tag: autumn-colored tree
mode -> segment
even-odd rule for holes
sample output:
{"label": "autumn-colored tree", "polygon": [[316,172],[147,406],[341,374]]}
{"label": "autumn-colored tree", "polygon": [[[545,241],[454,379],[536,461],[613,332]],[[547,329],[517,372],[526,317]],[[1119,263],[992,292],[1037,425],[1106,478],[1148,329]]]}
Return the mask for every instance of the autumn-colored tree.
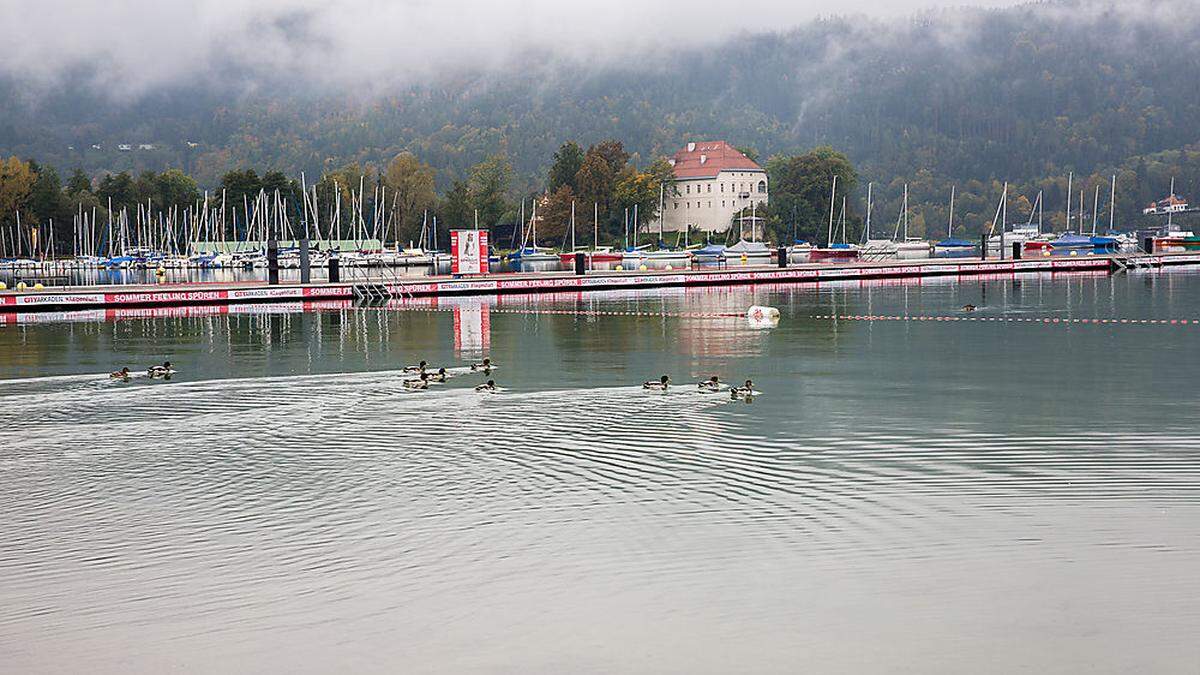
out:
{"label": "autumn-colored tree", "polygon": [[29,199],[33,186],[37,179],[37,175],[29,163],[21,160],[14,155],[6,159],[0,161],[0,224],[10,225],[16,223],[16,212],[22,209],[22,220],[29,220],[31,216],[27,209]]}
{"label": "autumn-colored tree", "polygon": [[[388,190],[384,197],[391,222],[391,236],[398,241],[415,236],[421,224],[424,213],[436,204],[437,198],[434,188],[435,170],[427,164],[420,162],[413,153],[403,152],[394,157],[384,172],[383,181]],[[470,226],[468,222],[446,221],[443,225],[453,228]]]}

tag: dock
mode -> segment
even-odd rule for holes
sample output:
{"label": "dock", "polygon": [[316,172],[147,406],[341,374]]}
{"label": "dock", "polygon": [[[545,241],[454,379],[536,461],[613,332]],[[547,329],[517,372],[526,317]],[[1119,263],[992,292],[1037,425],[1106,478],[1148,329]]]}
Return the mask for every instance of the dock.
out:
{"label": "dock", "polygon": [[763,265],[674,270],[559,272],[506,273],[465,277],[438,276],[412,277],[382,274],[361,269],[346,272],[351,278],[339,283],[287,283],[272,285],[264,281],[233,283],[203,282],[59,287],[31,290],[0,292],[0,323],[12,323],[15,315],[70,310],[175,307],[246,304],[400,299],[444,296],[597,292],[617,289],[801,283],[816,284],[847,280],[949,276],[1000,276],[1036,273],[1113,272],[1151,269],[1179,265],[1200,265],[1200,251],[1146,255],[1116,255],[1060,256],[1019,259],[934,259],[905,261],[791,264],[785,267]]}

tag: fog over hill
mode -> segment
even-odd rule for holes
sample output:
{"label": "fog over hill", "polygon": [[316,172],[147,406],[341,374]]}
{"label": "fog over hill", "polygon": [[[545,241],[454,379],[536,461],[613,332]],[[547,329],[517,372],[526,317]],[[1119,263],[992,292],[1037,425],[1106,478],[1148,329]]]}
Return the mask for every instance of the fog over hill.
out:
{"label": "fog over hill", "polygon": [[[821,17],[816,2],[747,9],[726,3],[554,3],[535,0],[519,13],[484,2],[378,4],[362,1],[271,0],[246,9],[219,3],[117,3],[113,16],[55,1],[36,19],[0,9],[0,35],[19,46],[0,68],[0,153],[30,157],[60,167],[101,171],[182,166],[210,186],[228,168],[248,166],[314,174],[349,162],[380,163],[407,149],[435,167],[442,188],[486,156],[505,152],[518,171],[520,189],[535,189],[561,142],[618,138],[644,161],[669,153],[688,139],[723,138],[766,156],[828,144],[849,154],[867,180],[914,183],[914,199],[935,201],[952,181],[985,192],[993,179],[1052,190],[1069,169],[1085,175],[1129,171],[1140,193],[1128,196],[1130,209],[1175,172],[1186,190],[1199,188],[1200,174],[1178,150],[1200,142],[1200,22],[1193,0],[1118,3],[1086,0],[983,7],[863,2],[847,4],[845,17]],[[154,144],[154,150],[117,152],[119,143]],[[123,40],[95,26],[123,26]]]}

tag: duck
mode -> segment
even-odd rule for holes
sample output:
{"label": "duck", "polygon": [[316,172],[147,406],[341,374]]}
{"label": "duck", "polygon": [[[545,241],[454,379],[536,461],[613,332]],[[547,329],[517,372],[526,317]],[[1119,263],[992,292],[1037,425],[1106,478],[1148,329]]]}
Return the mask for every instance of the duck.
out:
{"label": "duck", "polygon": [[406,389],[415,390],[426,390],[429,388],[428,373],[422,372],[420,375],[419,379],[412,379],[403,381],[403,385]]}
{"label": "duck", "polygon": [[172,372],[172,363],[166,360],[162,365],[157,365],[151,366],[148,370],[148,375],[153,378],[159,377],[168,378]]}
{"label": "duck", "polygon": [[754,393],[752,380],[747,379],[743,386],[730,388],[731,399],[744,399],[748,400],[752,398]]}
{"label": "duck", "polygon": [[698,388],[700,392],[710,393],[719,391],[720,387],[720,383],[718,377],[714,375],[709,379],[698,383]]}
{"label": "duck", "polygon": [[407,373],[424,373],[427,367],[427,362],[423,360],[416,365],[411,365],[405,366],[402,370],[402,372]]}
{"label": "duck", "polygon": [[488,380],[487,382],[476,386],[474,389],[477,392],[493,392],[497,389],[494,380]]}
{"label": "duck", "polygon": [[123,367],[121,370],[110,373],[109,377],[112,379],[121,379],[126,380],[130,379],[130,371],[128,367]]}
{"label": "duck", "polygon": [[962,311],[967,312],[973,312],[977,309],[976,305],[971,304],[967,304],[962,306]]}
{"label": "duck", "polygon": [[446,370],[443,366],[443,368],[439,368],[438,372],[433,374],[428,374],[428,381],[433,382],[440,382],[444,383],[448,379],[448,375]]}
{"label": "duck", "polygon": [[659,381],[648,381],[643,383],[643,389],[654,391],[667,391],[671,379],[666,375],[662,375]]}
{"label": "duck", "polygon": [[470,370],[473,372],[479,372],[481,371],[486,373],[492,369],[492,365],[489,358],[484,358],[481,363],[474,363],[470,365]]}

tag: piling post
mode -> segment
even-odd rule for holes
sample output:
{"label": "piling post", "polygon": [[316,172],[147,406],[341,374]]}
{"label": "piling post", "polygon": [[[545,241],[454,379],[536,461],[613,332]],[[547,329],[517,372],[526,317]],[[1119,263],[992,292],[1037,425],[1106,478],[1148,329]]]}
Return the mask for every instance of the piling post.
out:
{"label": "piling post", "polygon": [[303,285],[311,283],[311,270],[310,247],[310,243],[309,239],[305,238],[299,241],[299,251],[300,281]]}
{"label": "piling post", "polygon": [[278,285],[279,281],[279,244],[277,240],[272,239],[267,241],[267,258],[268,280],[268,285]]}
{"label": "piling post", "polygon": [[1154,250],[1154,242],[1153,237],[1146,237],[1143,242],[1143,249],[1145,253],[1153,254]]}
{"label": "piling post", "polygon": [[1023,246],[1021,242],[1017,241],[1012,243],[1012,260],[1019,260],[1022,258],[1023,250]]}
{"label": "piling post", "polygon": [[988,256],[988,235],[985,233],[981,235],[981,260],[986,260]]}
{"label": "piling post", "polygon": [[340,269],[338,256],[336,250],[328,257],[328,279],[329,283],[340,283]]}
{"label": "piling post", "polygon": [[786,247],[780,246],[777,250],[777,264],[779,268],[786,268],[788,265],[788,252]]}
{"label": "piling post", "polygon": [[586,255],[582,252],[576,252],[574,255],[574,271],[577,276],[583,276],[586,272]]}

